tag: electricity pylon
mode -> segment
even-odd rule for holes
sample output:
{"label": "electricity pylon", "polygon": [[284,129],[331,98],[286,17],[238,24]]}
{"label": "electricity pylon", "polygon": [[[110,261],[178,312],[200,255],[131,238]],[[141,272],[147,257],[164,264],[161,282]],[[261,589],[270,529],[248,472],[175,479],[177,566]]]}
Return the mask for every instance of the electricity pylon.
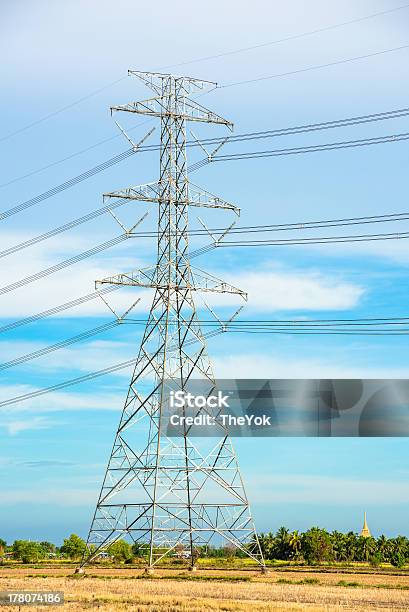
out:
{"label": "electricity pylon", "polygon": [[157,182],[109,193],[105,196],[154,203],[158,206],[158,228],[157,261],[155,266],[107,278],[96,282],[154,289],[153,301],[91,526],[82,566],[89,562],[116,541],[126,536],[145,547],[148,553],[148,567],[152,568],[166,555],[181,551],[194,568],[197,547],[213,544],[235,546],[264,567],[264,562],[232,443],[226,431],[216,438],[192,438],[185,426],[182,437],[170,437],[164,424],[167,402],[166,383],[171,380],[173,388],[184,390],[190,378],[200,378],[208,395],[215,389],[215,381],[193,300],[194,292],[232,293],[247,297],[243,291],[191,266],[189,251],[188,215],[190,206],[226,209],[239,212],[234,206],[192,184],[188,178],[186,152],[186,125],[188,121],[219,124],[232,128],[231,123],[188,97],[192,94],[216,85],[205,81],[156,73],[129,71],[154,91],[155,97],[143,101],[112,107],[111,111],[121,111],[159,117],[161,126],[160,176]]}

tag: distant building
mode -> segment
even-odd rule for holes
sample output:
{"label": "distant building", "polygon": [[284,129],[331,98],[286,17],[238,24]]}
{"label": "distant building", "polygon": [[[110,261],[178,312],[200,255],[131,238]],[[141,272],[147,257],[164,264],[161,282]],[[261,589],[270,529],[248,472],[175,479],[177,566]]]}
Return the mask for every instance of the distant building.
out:
{"label": "distant building", "polygon": [[367,524],[366,513],[365,511],[364,513],[364,523],[361,531],[360,534],[361,537],[372,537],[369,529]]}

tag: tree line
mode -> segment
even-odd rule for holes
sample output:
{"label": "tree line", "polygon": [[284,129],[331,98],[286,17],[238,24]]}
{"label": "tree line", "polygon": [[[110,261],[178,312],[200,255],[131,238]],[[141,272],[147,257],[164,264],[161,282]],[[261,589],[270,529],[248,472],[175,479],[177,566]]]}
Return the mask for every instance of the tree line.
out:
{"label": "tree line", "polygon": [[[59,547],[49,541],[15,540],[13,544],[7,545],[6,541],[0,538],[0,560],[10,558],[26,563],[32,563],[48,559],[66,559],[74,561],[79,561],[82,557],[86,548],[86,543],[81,537],[75,534],[71,534],[68,538],[64,539],[63,544]],[[117,562],[131,562],[135,557],[139,557],[143,555],[147,544],[130,544],[124,540],[118,540],[109,547],[104,554],[106,554],[113,560]]]}
{"label": "tree line", "polygon": [[353,532],[344,533],[337,531],[327,532],[329,531],[314,526],[305,532],[291,531],[281,526],[275,533],[259,534],[259,541],[265,559],[270,560],[304,561],[308,564],[314,564],[326,562],[367,562],[374,566],[384,563],[390,563],[396,567],[403,567],[409,560],[409,539],[404,536],[398,536],[394,538],[388,538],[382,534],[379,538],[361,536]]}
{"label": "tree line", "polygon": [[[337,531],[328,531],[314,526],[305,532],[291,531],[281,526],[276,532],[261,533],[258,538],[264,558],[268,560],[278,560],[314,564],[333,562],[367,562],[374,566],[389,562],[396,567],[403,567],[409,560],[409,538],[402,536],[388,538],[383,535],[377,538],[361,536],[353,532],[344,533]],[[39,542],[26,540],[16,540],[13,544],[7,545],[6,541],[0,538],[0,559],[11,558],[27,564],[53,558],[77,561],[81,559],[86,547],[85,541],[76,534],[71,534],[60,547],[46,541]],[[132,544],[121,539],[111,545],[103,554],[116,562],[130,563],[134,560],[145,556],[147,544]],[[245,557],[245,553],[230,545],[219,547],[200,547],[195,550],[195,557],[216,557],[220,558]],[[183,554],[183,545],[175,548],[174,554],[177,556]]]}

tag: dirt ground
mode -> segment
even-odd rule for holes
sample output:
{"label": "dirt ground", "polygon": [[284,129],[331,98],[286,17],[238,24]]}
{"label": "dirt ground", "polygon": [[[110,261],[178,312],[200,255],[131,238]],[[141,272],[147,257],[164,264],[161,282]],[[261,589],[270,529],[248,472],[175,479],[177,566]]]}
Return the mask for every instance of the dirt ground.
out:
{"label": "dirt ground", "polygon": [[[88,568],[86,575],[73,576],[71,568],[0,568],[0,590],[51,591],[63,591],[65,595],[65,606],[21,606],[20,610],[80,610],[164,612],[200,612],[211,611],[242,612],[246,610],[266,612],[307,610],[311,612],[350,610],[362,612],[409,609],[409,575],[394,575],[382,573],[325,572],[310,570],[274,570],[265,575],[255,571],[199,570],[193,573],[176,570],[156,570],[152,576],[146,576],[141,569]],[[18,610],[19,606],[1,606],[1,612]]]}

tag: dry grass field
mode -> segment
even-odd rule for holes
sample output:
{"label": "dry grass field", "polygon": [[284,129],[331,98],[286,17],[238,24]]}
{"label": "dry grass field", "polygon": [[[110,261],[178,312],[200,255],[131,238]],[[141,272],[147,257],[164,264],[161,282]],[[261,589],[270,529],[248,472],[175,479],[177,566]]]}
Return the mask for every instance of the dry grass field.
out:
{"label": "dry grass field", "polygon": [[[90,568],[85,576],[73,576],[70,568],[10,568],[2,567],[0,571],[0,590],[53,590],[64,591],[66,603],[62,606],[32,607],[22,606],[20,610],[82,610],[160,612],[203,612],[208,611],[243,612],[248,610],[264,612],[289,611],[331,612],[348,610],[362,612],[385,610],[405,611],[409,609],[409,576],[378,573],[365,574],[313,571],[284,571],[275,570],[266,575],[251,571],[199,571],[195,574],[176,570],[159,570],[149,577],[145,576],[141,570],[104,568]],[[2,612],[19,610],[18,606],[1,606]]]}

